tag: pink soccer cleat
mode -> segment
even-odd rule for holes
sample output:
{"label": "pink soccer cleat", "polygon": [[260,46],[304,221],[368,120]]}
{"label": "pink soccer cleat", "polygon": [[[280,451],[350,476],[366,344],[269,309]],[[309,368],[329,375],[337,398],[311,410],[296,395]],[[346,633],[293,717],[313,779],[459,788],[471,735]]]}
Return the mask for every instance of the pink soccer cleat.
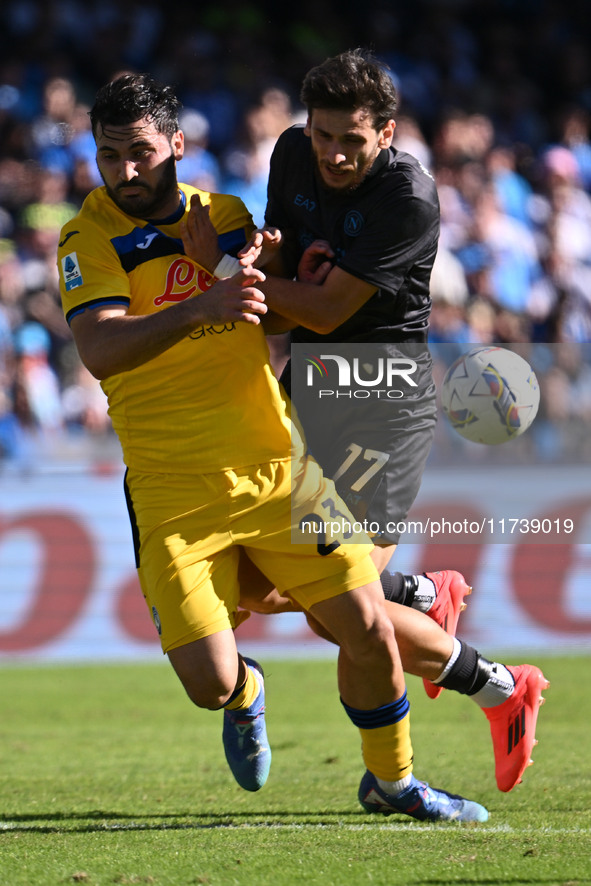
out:
{"label": "pink soccer cleat", "polygon": [[507,666],[515,681],[515,688],[511,696],[499,706],[483,709],[490,725],[494,751],[496,780],[499,791],[508,792],[521,782],[524,770],[533,762],[531,755],[534,747],[537,743],[535,736],[536,723],[540,706],[545,700],[542,696],[542,691],[550,685],[539,668],[532,665],[525,664],[520,666]]}

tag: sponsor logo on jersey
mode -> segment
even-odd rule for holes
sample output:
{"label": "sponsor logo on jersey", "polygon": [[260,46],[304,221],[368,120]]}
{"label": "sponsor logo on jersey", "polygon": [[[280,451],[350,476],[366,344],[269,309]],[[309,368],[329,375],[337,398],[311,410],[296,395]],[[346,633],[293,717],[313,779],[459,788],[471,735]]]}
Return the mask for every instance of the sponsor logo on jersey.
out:
{"label": "sponsor logo on jersey", "polygon": [[167,273],[164,292],[154,298],[154,306],[160,306],[165,303],[172,303],[184,301],[198,291],[203,292],[210,288],[215,281],[215,277],[207,271],[196,267],[194,263],[185,258],[178,258],[170,265]]}
{"label": "sponsor logo on jersey", "polygon": [[167,256],[173,256],[183,252],[181,240],[166,236],[159,229],[149,224],[143,227],[136,227],[124,235],[115,237],[110,241],[118,256],[124,271],[129,274],[138,267],[153,260]]}
{"label": "sponsor logo on jersey", "polygon": [[147,235],[143,241],[137,243],[137,248],[145,250],[149,248],[150,245],[155,238],[159,236],[159,232],[158,231],[151,233],[147,234]]}
{"label": "sponsor logo on jersey", "polygon": [[64,281],[66,291],[69,291],[83,284],[83,280],[80,269],[77,255],[74,251],[61,259],[61,269]]}
{"label": "sponsor logo on jersey", "polygon": [[215,325],[203,326],[196,329],[188,336],[195,341],[209,335],[219,335],[226,332],[230,332],[236,330],[236,324],[233,322],[222,325]]}
{"label": "sponsor logo on jersey", "polygon": [[59,248],[63,248],[69,239],[73,236],[79,233],[79,231],[76,230],[68,232],[64,239],[59,242]]}
{"label": "sponsor logo on jersey", "polygon": [[298,193],[294,199],[294,204],[303,208],[311,212],[316,208],[316,202],[310,198],[304,196]]}

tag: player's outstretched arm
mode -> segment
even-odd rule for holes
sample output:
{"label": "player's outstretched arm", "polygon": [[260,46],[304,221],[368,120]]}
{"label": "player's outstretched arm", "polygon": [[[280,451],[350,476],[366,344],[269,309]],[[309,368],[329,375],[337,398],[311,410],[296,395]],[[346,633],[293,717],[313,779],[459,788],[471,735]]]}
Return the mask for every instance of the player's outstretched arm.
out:
{"label": "player's outstretched arm", "polygon": [[300,325],[296,321],[289,320],[285,317],[269,309],[261,321],[266,335],[274,335],[283,334]]}
{"label": "player's outstretched arm", "polygon": [[[333,266],[334,252],[327,241],[321,240],[316,240],[305,250],[298,265],[297,277],[298,281],[313,285],[322,286]],[[296,320],[291,320],[275,311],[269,310],[263,321],[265,331],[267,335],[284,333],[300,325]]]}
{"label": "player's outstretched arm", "polygon": [[352,275],[337,266],[330,266],[322,285],[312,283],[269,276],[262,287],[265,294],[269,309],[286,318],[293,324],[303,326],[321,334],[330,333],[356,312],[373,294],[376,290],[375,286]]}
{"label": "player's outstretched arm", "polygon": [[245,322],[258,325],[267,310],[264,296],[258,286],[266,278],[260,270],[246,267],[233,276],[216,282],[209,290],[170,306],[156,313],[138,316],[129,314],[121,307],[87,309],[72,319],[71,328],[82,362],[96,378],[103,379],[115,374],[131,370],[158,356],[202,325],[221,325],[234,322]]}

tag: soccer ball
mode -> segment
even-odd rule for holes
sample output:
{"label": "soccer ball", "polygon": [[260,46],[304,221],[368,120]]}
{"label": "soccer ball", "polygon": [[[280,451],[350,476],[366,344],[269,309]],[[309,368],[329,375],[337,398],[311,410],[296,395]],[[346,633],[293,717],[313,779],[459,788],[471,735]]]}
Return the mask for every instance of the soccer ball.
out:
{"label": "soccer ball", "polygon": [[526,360],[506,348],[491,346],[479,346],[462,355],[448,368],[443,381],[441,393],[442,409],[453,428],[463,437],[473,442],[494,445],[506,442],[519,436],[532,424],[539,406],[540,394],[537,378]]}

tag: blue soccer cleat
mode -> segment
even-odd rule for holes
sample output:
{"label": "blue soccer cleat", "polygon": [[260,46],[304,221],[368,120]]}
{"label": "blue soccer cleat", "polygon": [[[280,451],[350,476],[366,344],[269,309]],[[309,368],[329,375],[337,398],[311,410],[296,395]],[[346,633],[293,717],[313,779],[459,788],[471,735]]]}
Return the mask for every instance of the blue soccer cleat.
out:
{"label": "blue soccer cleat", "polygon": [[267,736],[265,720],[265,700],[263,671],[259,664],[252,659],[244,658],[245,663],[254,673],[260,687],[259,695],[247,710],[224,710],[223,741],[226,758],[235,779],[243,789],[254,792],[262,788],[268,777],[271,764],[271,751]]}
{"label": "blue soccer cleat", "polygon": [[402,813],[422,821],[445,821],[468,822],[474,821],[483,822],[488,820],[488,811],[480,804],[442,790],[434,789],[412,776],[411,784],[398,795],[389,795],[380,788],[374,775],[367,770],[361,781],[358,797],[361,804],[367,812],[388,815],[395,813]]}

